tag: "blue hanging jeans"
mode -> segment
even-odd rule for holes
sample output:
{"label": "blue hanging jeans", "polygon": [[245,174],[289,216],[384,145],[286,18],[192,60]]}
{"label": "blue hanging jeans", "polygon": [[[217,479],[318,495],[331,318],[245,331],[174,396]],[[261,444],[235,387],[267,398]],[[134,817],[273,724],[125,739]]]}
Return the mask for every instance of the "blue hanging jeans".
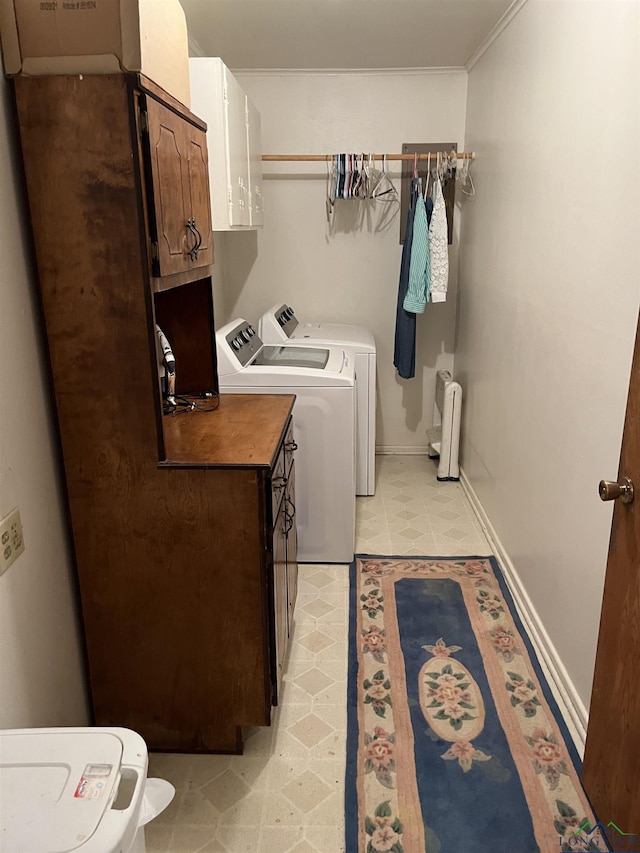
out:
{"label": "blue hanging jeans", "polygon": [[403,304],[408,288],[412,238],[417,196],[417,180],[412,180],[411,191],[402,255],[397,303],[394,354],[394,364],[400,377],[404,379],[409,379],[415,376],[416,315],[404,310]]}

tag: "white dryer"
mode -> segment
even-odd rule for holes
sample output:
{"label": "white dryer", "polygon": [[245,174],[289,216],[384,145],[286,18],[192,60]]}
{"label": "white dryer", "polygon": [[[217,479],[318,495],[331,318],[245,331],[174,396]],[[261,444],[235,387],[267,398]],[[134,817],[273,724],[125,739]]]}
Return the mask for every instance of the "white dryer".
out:
{"label": "white dryer", "polygon": [[375,442],[376,420],[376,346],[372,332],[364,327],[349,325],[321,323],[300,325],[292,308],[284,303],[274,306],[261,317],[258,324],[258,333],[265,344],[287,343],[294,345],[342,347],[351,352],[355,358],[357,435],[356,442],[356,495],[373,495],[375,491]]}
{"label": "white dryer", "polygon": [[220,393],[296,394],[293,412],[294,437],[298,447],[296,454],[296,516],[298,535],[298,558],[300,562],[324,562],[349,563],[353,560],[355,537],[355,378],[353,358],[340,347],[265,346],[249,322],[238,318],[216,331],[216,343]]}

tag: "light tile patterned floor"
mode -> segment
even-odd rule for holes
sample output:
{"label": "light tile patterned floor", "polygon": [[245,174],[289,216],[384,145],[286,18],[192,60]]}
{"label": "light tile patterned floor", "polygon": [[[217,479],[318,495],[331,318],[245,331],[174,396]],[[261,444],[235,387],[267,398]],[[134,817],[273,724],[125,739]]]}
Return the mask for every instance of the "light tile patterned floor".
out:
{"label": "light tile patterned floor", "polygon": [[[147,853],[339,853],[345,849],[343,811],[346,720],[346,686],[348,595],[347,566],[301,566],[294,632],[284,678],[283,700],[270,728],[253,729],[246,740],[244,756],[151,755],[149,774],[168,779],[177,787],[176,798],[169,808],[146,828]],[[411,456],[378,456],[376,496],[357,499],[356,549],[357,553],[438,556],[487,554],[491,551],[472,509],[459,483],[437,483],[435,464],[425,457]]]}

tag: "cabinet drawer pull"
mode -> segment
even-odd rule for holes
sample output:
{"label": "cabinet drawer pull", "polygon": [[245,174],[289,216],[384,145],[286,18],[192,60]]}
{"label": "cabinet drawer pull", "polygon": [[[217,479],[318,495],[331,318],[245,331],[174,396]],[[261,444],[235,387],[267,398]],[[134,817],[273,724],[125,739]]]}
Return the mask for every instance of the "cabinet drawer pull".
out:
{"label": "cabinet drawer pull", "polygon": [[283,489],[286,485],[289,479],[285,476],[280,477],[276,478],[272,481],[272,487],[279,489]]}
{"label": "cabinet drawer pull", "polygon": [[285,450],[289,452],[293,452],[297,450],[298,446],[295,440],[286,443],[285,446]]}

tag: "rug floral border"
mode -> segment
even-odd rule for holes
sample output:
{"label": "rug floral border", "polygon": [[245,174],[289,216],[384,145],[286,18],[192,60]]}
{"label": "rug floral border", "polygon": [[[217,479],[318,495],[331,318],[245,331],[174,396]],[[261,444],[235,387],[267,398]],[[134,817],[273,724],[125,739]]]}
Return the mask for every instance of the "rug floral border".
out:
{"label": "rug floral border", "polygon": [[[558,853],[572,838],[586,820],[596,821],[578,777],[579,759],[517,614],[494,557],[412,558],[357,556],[351,567],[350,647],[355,644],[355,658],[350,650],[347,782],[347,853],[425,853],[424,822],[418,794],[411,724],[406,696],[404,667],[395,611],[394,582],[406,577],[445,578],[459,582],[503,730],[515,761],[533,821],[535,836],[541,853]],[[472,676],[455,657],[461,647],[447,643],[447,637],[428,637],[424,650],[430,656],[421,671],[421,705],[427,723],[448,745],[441,758],[458,764],[461,773],[469,772],[474,763],[491,759],[472,742],[482,727],[485,708]],[[594,844],[593,850],[607,850]]]}

